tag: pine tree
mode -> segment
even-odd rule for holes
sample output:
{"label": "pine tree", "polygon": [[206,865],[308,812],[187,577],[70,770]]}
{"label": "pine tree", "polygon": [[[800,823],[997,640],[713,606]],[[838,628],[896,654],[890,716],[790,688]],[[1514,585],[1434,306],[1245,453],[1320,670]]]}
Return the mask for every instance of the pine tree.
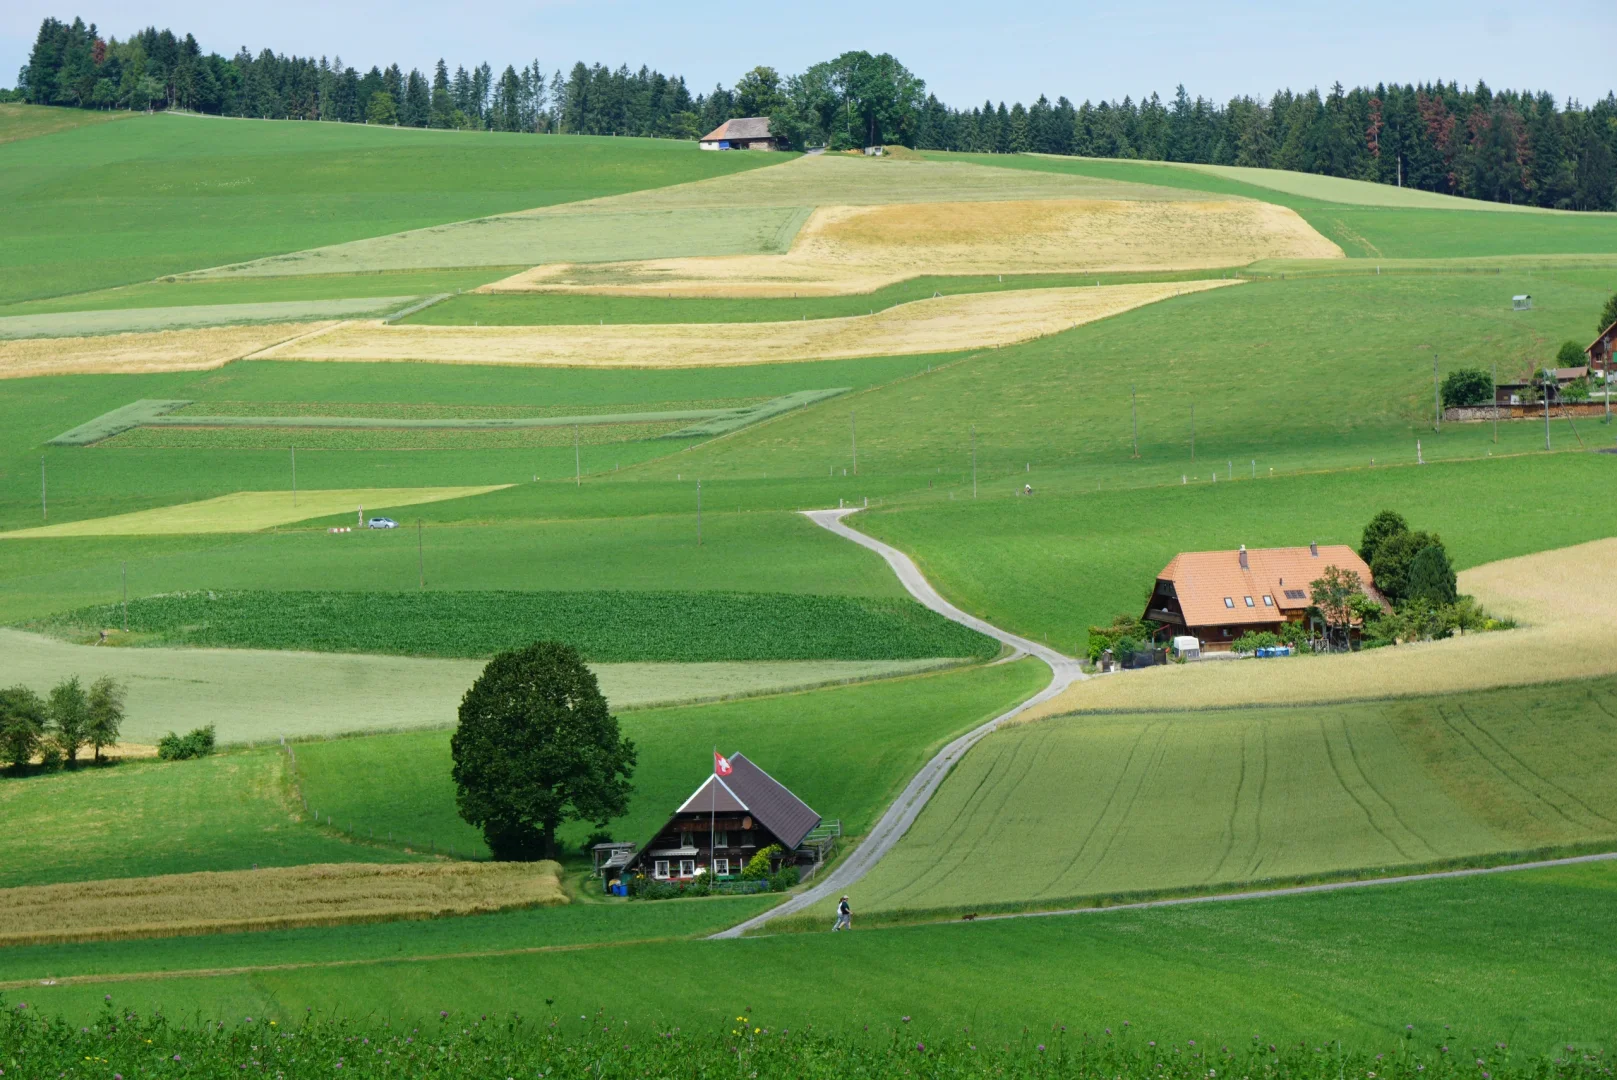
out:
{"label": "pine tree", "polygon": [[444,60],[440,57],[435,66],[431,89],[429,111],[428,126],[439,129],[446,129],[454,126],[454,103],[451,91],[447,66]]}

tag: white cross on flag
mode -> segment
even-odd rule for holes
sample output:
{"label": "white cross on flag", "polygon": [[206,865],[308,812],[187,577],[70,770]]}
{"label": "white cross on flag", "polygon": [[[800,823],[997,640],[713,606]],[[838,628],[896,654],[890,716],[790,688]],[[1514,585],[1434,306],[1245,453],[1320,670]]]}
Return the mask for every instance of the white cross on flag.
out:
{"label": "white cross on flag", "polygon": [[732,768],[728,761],[715,750],[714,757],[714,770],[716,775],[721,776],[727,776],[731,774]]}

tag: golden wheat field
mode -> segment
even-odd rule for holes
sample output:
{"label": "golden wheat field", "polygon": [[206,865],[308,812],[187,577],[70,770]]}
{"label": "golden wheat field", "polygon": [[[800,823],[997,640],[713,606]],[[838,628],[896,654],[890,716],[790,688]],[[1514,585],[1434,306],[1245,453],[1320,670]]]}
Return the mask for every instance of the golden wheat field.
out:
{"label": "golden wheat field", "polygon": [[1139,201],[1084,199],[1043,199],[824,206],[814,211],[787,253],[665,259],[617,263],[578,263],[541,266],[483,287],[482,292],[560,291],[617,294],[752,297],[858,294],[919,275],[1198,269],[1238,266],[1263,258],[1339,258],[1342,252],[1288,208],[1247,200],[1197,201]]}
{"label": "golden wheat field", "polygon": [[73,337],[40,338],[0,341],[0,378],[20,378],[47,375],[86,374],[132,374],[213,369],[294,337],[338,325],[331,321],[312,323],[287,323]]}
{"label": "golden wheat field", "polygon": [[324,334],[263,352],[266,358],[344,361],[426,361],[443,363],[518,364],[594,367],[696,367],[948,352],[1005,345],[1051,334],[1183,293],[1237,284],[1233,279],[966,294],[931,299],[893,307],[863,317],[724,325],[719,333],[709,324],[490,326],[387,325],[375,321],[350,323]]}
{"label": "golden wheat field", "polygon": [[223,872],[207,872],[0,889],[0,945],[102,940],[193,933],[217,933],[473,914],[518,907],[567,904],[558,863],[428,862],[395,864],[324,864]]}
{"label": "golden wheat field", "polygon": [[1459,574],[1460,591],[1475,595],[1492,614],[1517,619],[1517,629],[1340,655],[1298,657],[1272,661],[1236,661],[1164,666],[1077,683],[1056,698],[1023,714],[1019,723],[1075,712],[1126,710],[1174,710],[1259,704],[1302,704],[1435,694],[1617,674],[1617,592],[1590,586],[1590,568],[1608,565],[1617,557],[1617,537],[1580,545],[1487,564]]}

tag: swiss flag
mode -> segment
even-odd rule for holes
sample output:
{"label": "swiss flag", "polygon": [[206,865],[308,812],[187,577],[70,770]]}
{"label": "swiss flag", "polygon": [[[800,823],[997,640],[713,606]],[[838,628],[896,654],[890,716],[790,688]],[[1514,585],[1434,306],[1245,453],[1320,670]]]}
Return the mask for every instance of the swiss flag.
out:
{"label": "swiss flag", "polygon": [[714,757],[714,766],[715,774],[721,777],[730,775],[732,771],[732,767],[726,759],[715,750]]}

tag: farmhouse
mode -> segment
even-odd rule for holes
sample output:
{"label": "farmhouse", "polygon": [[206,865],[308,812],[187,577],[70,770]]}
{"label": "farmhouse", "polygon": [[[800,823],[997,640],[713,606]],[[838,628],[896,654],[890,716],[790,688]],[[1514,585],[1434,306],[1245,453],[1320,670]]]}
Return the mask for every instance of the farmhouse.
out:
{"label": "farmhouse", "polygon": [[1527,404],[1543,400],[1542,394],[1547,393],[1551,404],[1559,402],[1564,388],[1586,378],[1590,372],[1588,365],[1576,367],[1545,369],[1550,375],[1547,380],[1543,372],[1536,372],[1522,380],[1496,384],[1496,405],[1513,405]]}
{"label": "farmhouse", "polygon": [[700,139],[701,150],[725,150],[736,149],[759,150],[775,150],[779,148],[779,139],[771,134],[769,117],[731,118]]}
{"label": "farmhouse", "polygon": [[1611,371],[1617,362],[1617,321],[1609,326],[1584,350],[1588,360],[1588,367],[1604,374]]}
{"label": "farmhouse", "polygon": [[1374,587],[1371,570],[1350,546],[1311,544],[1305,547],[1179,553],[1159,574],[1142,620],[1159,624],[1164,634],[1197,636],[1203,652],[1228,652],[1234,640],[1249,631],[1277,631],[1285,622],[1302,622],[1310,605],[1310,585],[1331,566],[1357,573],[1369,596],[1385,603]]}
{"label": "farmhouse", "polygon": [[815,843],[821,828],[821,816],[742,754],[730,756],[673,814],[651,841],[626,863],[626,868],[660,880],[687,880],[707,871],[722,879],[739,873],[758,851],[776,844],[785,852],[772,866],[817,862],[819,851]]}

